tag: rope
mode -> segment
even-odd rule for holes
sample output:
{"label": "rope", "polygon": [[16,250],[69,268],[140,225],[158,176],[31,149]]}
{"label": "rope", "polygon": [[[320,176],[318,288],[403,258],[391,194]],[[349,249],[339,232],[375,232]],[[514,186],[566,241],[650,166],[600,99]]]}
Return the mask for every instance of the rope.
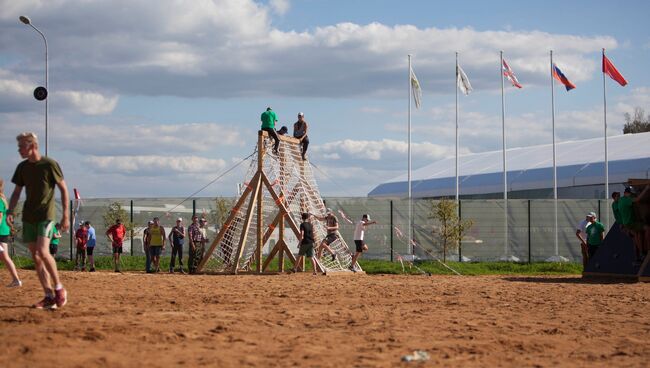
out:
{"label": "rope", "polygon": [[255,149],[253,153],[248,156],[244,158],[214,179],[207,184],[202,187],[185,198],[168,211],[167,212],[171,213],[175,209],[188,200],[196,195],[217,181],[244,162],[257,153],[257,149]]}

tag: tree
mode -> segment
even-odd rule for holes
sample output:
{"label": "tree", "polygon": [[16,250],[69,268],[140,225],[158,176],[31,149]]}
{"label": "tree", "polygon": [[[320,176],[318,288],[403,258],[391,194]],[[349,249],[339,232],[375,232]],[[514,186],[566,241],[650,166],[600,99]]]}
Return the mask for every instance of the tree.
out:
{"label": "tree", "polygon": [[650,132],[650,115],[646,115],[644,110],[639,107],[635,107],[633,117],[628,113],[623,114],[626,122],[623,129],[623,134],[632,134],[646,132]]}
{"label": "tree", "polygon": [[107,206],[103,215],[102,215],[105,228],[107,229],[116,223],[116,219],[120,219],[122,223],[126,228],[126,232],[124,240],[126,240],[130,238],[131,233],[134,228],[134,224],[126,219],[130,218],[129,214],[122,206],[119,202],[112,202]]}
{"label": "tree", "polygon": [[473,225],[473,220],[461,220],[458,216],[458,207],[454,200],[443,199],[437,202],[430,201],[430,210],[428,218],[439,221],[438,231],[434,225],[432,232],[434,236],[438,236],[442,240],[443,258],[443,262],[446,262],[446,256],[449,250],[458,248],[460,242]]}
{"label": "tree", "polygon": [[216,197],[215,200],[215,208],[211,209],[208,215],[208,220],[214,224],[216,229],[220,229],[223,225],[227,218],[230,210],[233,204],[232,200],[226,199],[222,197]]}

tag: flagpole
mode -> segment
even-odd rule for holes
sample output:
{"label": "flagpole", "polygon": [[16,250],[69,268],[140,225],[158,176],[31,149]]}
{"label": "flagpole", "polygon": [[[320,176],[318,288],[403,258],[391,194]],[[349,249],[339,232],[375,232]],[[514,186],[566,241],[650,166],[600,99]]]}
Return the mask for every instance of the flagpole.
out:
{"label": "flagpole", "polygon": [[455,196],[456,204],[458,207],[459,199],[459,154],[458,156],[459,148],[459,134],[458,119],[459,115],[458,92],[459,87],[458,84],[459,79],[458,60],[458,52],[456,52],[456,80],[455,97],[456,101],[455,132],[455,192]]}
{"label": "flagpole", "polygon": [[503,175],[504,193],[503,192],[504,205],[504,257],[508,257],[508,245],[509,241],[508,236],[508,211],[507,188],[507,177],[506,154],[506,147],[505,124],[505,104],[504,91],[503,68],[503,51],[500,51],[500,60],[501,96],[502,120],[502,143],[503,151],[502,155],[503,159]]}
{"label": "flagpole", "polygon": [[412,198],[411,175],[411,88],[412,90],[411,81],[411,75],[412,71],[411,62],[411,54],[408,54],[408,65],[409,69],[408,84],[408,149],[408,175],[407,173],[408,181],[408,233],[407,248],[410,254],[414,254],[411,249],[412,233]]}
{"label": "flagpole", "polygon": [[553,187],[554,209],[554,234],[555,256],[558,257],[559,255],[558,236],[558,205],[557,182],[556,148],[555,121],[554,92],[553,62],[553,52],[554,51],[550,50],[550,65],[551,93],[551,104],[552,126],[552,141],[553,163]]}
{"label": "flagpole", "polygon": [[[604,70],[603,73],[603,95],[604,117],[604,137],[605,159],[605,197],[606,203],[608,203],[609,197],[609,186],[608,163],[608,152],[607,129],[607,115],[606,92],[606,80]],[[610,222],[609,210],[606,211],[606,224],[605,228],[609,230]],[[602,48],[602,60],[604,60],[605,54],[605,48]]]}

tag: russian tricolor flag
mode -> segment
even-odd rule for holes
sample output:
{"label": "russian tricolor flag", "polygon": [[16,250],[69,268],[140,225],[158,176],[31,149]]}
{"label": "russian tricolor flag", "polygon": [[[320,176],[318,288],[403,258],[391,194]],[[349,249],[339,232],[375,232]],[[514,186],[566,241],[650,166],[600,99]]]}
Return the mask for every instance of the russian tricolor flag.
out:
{"label": "russian tricolor flag", "polygon": [[576,88],[576,86],[570,81],[568,79],[557,66],[556,64],[553,64],[553,77],[563,84],[568,92],[572,89]]}

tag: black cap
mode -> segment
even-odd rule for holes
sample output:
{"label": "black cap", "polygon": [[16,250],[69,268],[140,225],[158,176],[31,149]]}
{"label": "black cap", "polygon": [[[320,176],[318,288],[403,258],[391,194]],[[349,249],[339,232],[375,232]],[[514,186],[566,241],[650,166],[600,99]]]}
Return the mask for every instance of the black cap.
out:
{"label": "black cap", "polygon": [[632,187],[626,187],[624,191],[624,193],[632,193]]}

